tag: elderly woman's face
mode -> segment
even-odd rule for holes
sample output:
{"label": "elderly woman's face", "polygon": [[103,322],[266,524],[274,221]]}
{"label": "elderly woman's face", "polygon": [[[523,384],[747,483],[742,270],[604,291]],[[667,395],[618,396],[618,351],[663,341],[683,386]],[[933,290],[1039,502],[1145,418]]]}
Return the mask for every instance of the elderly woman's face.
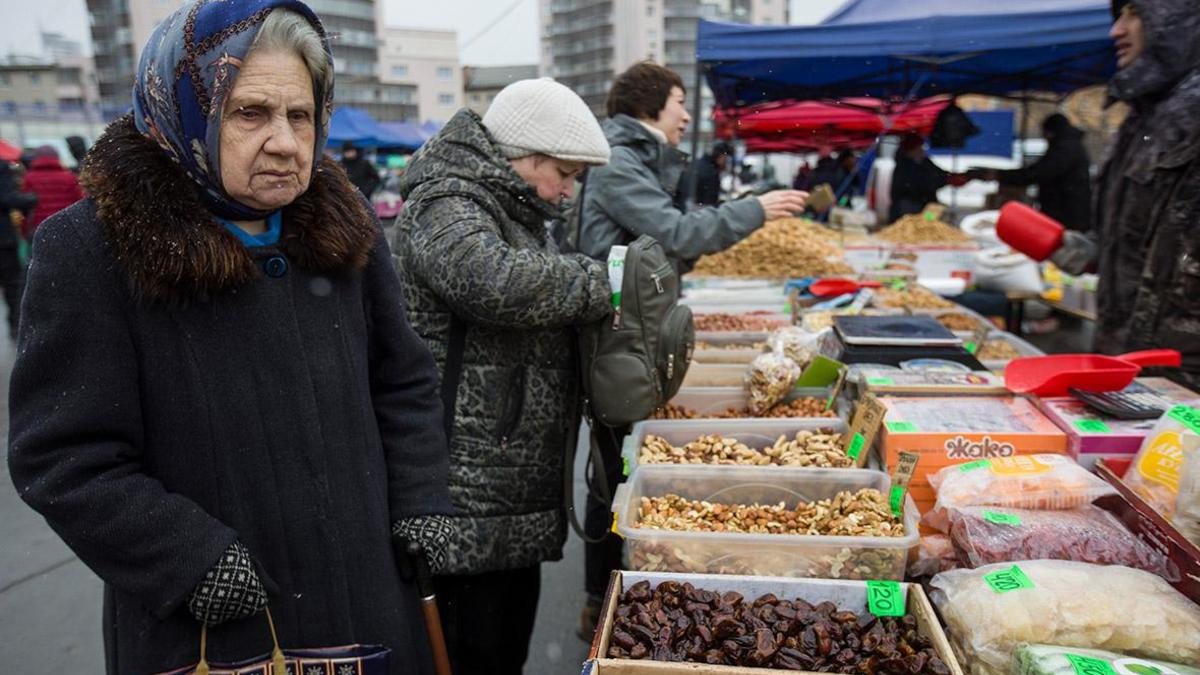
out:
{"label": "elderly woman's face", "polygon": [[253,50],[245,61],[224,106],[220,138],[220,156],[221,178],[224,189],[234,200],[257,210],[273,211],[289,204],[306,191],[310,180],[316,134],[314,93],[310,73],[299,55],[289,50]]}

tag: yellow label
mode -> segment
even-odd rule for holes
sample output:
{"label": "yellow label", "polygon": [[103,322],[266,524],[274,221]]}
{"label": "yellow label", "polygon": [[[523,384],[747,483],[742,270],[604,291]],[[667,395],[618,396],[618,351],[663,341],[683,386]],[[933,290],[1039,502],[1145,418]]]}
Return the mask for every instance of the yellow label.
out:
{"label": "yellow label", "polygon": [[1031,456],[1019,455],[1010,457],[1000,457],[991,459],[990,470],[997,475],[1011,476],[1032,475],[1045,473],[1051,471],[1053,467]]}
{"label": "yellow label", "polygon": [[623,537],[618,530],[619,513],[613,512],[612,516],[612,521],[610,529],[612,533],[616,534],[618,536],[623,538]]}
{"label": "yellow label", "polygon": [[1161,484],[1169,488],[1174,492],[1178,492],[1179,484],[1179,474],[1183,459],[1182,435],[1177,431],[1166,431],[1155,437],[1149,446],[1142,454],[1136,468],[1139,474],[1147,480]]}

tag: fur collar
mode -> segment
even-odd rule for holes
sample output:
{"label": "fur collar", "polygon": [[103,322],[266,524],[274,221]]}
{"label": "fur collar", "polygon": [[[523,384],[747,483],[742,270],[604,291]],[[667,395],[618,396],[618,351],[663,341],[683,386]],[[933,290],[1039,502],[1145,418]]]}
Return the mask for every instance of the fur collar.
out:
{"label": "fur collar", "polygon": [[[106,237],[119,264],[127,271],[135,296],[145,301],[178,304],[199,300],[251,283],[262,274],[253,254],[218,222],[204,206],[187,174],[152,140],[138,132],[130,115],[113,122],[89,153],[80,175],[82,186],[94,202]],[[295,265],[311,272],[334,274],[363,269],[377,235],[374,220],[361,197],[337,162],[324,158],[306,192],[284,210],[284,228],[278,247]]]}

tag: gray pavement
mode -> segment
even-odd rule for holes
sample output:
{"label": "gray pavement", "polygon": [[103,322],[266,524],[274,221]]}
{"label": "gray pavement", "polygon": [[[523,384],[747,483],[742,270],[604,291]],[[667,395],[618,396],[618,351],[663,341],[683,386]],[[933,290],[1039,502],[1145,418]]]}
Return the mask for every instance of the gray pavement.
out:
{"label": "gray pavement", "polygon": [[[21,501],[11,483],[6,461],[0,463],[0,568],[0,672],[24,675],[99,674],[104,672],[101,627],[102,584],[92,572],[76,558],[47,525],[44,520]],[[538,618],[525,672],[531,675],[578,673],[589,647],[574,635],[583,599],[583,544],[572,534],[561,562],[544,564]],[[0,437],[6,450],[8,431],[8,384],[15,353],[12,343],[0,337]],[[583,504],[582,478],[576,478],[576,503]]]}

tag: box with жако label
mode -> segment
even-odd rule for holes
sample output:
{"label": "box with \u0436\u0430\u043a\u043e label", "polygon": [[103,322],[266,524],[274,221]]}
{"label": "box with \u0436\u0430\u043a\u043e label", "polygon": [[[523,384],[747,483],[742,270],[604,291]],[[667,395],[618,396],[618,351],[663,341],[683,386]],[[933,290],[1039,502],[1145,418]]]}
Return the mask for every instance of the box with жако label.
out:
{"label": "box with \u0436\u0430\u043a\u043e label", "polygon": [[1008,396],[881,396],[880,400],[887,410],[877,443],[881,460],[889,473],[897,466],[902,451],[919,454],[919,459],[908,489],[921,512],[926,512],[934,505],[936,496],[928,479],[929,475],[947,466],[975,461],[1043,453],[1065,454],[1069,451],[1067,435],[1048,418],[1028,398]]}

